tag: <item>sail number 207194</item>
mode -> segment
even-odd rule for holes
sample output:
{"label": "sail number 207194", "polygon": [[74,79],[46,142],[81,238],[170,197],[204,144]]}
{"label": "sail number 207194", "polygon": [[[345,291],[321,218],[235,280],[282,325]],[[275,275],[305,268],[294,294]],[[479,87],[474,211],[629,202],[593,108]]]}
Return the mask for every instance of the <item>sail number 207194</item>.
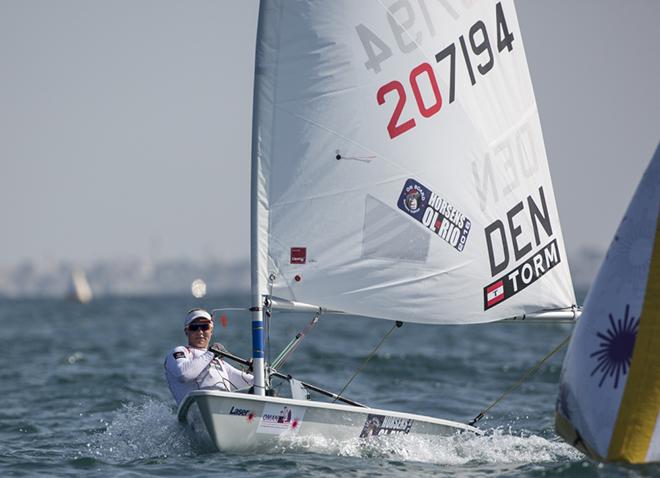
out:
{"label": "sail number 207194", "polygon": [[[434,69],[430,63],[424,62],[414,67],[410,72],[406,84],[396,79],[386,83],[377,90],[376,98],[378,105],[394,102],[394,108],[386,128],[392,140],[416,126],[416,119],[414,115],[407,118],[402,115],[408,97],[406,91],[412,91],[420,115],[424,118],[429,118],[437,114],[443,106],[443,98]],[[477,71],[482,77],[491,71],[495,63],[495,57],[485,22],[479,20],[472,25],[467,34],[459,36],[458,41],[450,44],[435,55],[436,65],[445,62],[444,70],[448,75],[449,105],[454,102],[456,94],[456,52],[458,44],[466,71],[472,86],[477,84]],[[377,73],[381,70],[380,64],[392,55],[391,50],[385,43],[361,23],[356,29],[368,58],[365,67]],[[513,50],[514,35],[508,27],[501,3],[495,4],[495,18],[497,34],[497,53]],[[410,21],[401,23],[391,21],[392,30],[395,35],[400,50],[405,53],[416,47],[415,41],[404,43],[402,31],[410,26]],[[409,19],[413,18],[409,0],[395,3],[398,7],[401,2],[408,6]],[[423,0],[419,0],[420,5],[424,5]],[[375,48],[379,51],[377,55]]]}

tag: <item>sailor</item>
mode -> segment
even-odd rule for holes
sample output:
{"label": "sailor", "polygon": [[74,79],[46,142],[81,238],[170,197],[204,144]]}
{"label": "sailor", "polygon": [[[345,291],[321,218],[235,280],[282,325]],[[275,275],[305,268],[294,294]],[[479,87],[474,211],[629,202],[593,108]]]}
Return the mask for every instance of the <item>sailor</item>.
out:
{"label": "sailor", "polygon": [[224,347],[216,342],[209,350],[208,346],[213,332],[214,325],[211,315],[203,309],[194,309],[188,312],[184,320],[184,331],[188,338],[188,345],[175,347],[167,356],[165,362],[165,372],[169,387],[175,400],[178,405],[191,390],[208,389],[226,391],[233,391],[253,385],[253,375],[236,369],[217,356],[212,350],[223,351]]}

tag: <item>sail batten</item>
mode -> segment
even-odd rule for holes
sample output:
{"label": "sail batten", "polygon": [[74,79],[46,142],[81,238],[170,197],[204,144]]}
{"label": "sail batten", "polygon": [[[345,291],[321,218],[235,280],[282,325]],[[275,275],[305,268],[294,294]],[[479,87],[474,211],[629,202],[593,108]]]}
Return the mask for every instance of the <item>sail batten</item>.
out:
{"label": "sail batten", "polygon": [[257,229],[260,293],[356,315],[424,323],[472,323],[496,321],[549,309],[572,307],[575,301],[538,115],[513,1],[465,3],[448,11],[444,2],[352,1],[276,0],[261,3],[256,61],[253,160],[258,172],[255,188],[261,221]]}

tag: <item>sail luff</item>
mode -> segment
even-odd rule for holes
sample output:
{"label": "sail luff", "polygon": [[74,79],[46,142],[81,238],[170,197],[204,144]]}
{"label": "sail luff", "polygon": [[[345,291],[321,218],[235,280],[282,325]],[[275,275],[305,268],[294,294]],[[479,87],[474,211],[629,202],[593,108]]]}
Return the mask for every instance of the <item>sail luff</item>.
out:
{"label": "sail luff", "polygon": [[254,384],[254,394],[265,395],[266,384],[265,369],[264,314],[263,308],[264,298],[268,293],[268,263],[269,215],[268,192],[269,157],[273,131],[273,86],[269,79],[269,68],[267,47],[270,36],[278,27],[272,25],[272,17],[267,10],[274,4],[267,2],[260,2],[255,63],[253,107],[251,178],[251,265],[252,329]]}
{"label": "sail luff", "polygon": [[278,26],[274,21],[277,17],[276,2],[260,2],[255,62],[253,106],[251,183],[252,192],[251,197],[251,253],[252,293],[264,295],[268,294],[268,260],[269,238],[269,192],[270,158],[274,133],[274,98],[276,94],[272,78],[276,62],[271,59],[277,55],[277,42],[272,39],[277,37]]}

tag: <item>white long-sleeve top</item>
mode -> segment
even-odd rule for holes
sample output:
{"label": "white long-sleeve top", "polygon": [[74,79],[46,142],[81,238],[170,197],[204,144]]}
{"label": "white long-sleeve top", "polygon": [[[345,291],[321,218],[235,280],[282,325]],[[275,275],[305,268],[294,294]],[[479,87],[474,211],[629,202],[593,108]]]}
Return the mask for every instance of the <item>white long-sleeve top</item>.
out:
{"label": "white long-sleeve top", "polygon": [[234,391],[238,389],[253,385],[253,376],[235,368],[209,351],[190,347],[180,346],[172,350],[167,356],[165,362],[165,372],[167,381],[177,406],[190,391],[200,389],[213,389],[227,391]]}

